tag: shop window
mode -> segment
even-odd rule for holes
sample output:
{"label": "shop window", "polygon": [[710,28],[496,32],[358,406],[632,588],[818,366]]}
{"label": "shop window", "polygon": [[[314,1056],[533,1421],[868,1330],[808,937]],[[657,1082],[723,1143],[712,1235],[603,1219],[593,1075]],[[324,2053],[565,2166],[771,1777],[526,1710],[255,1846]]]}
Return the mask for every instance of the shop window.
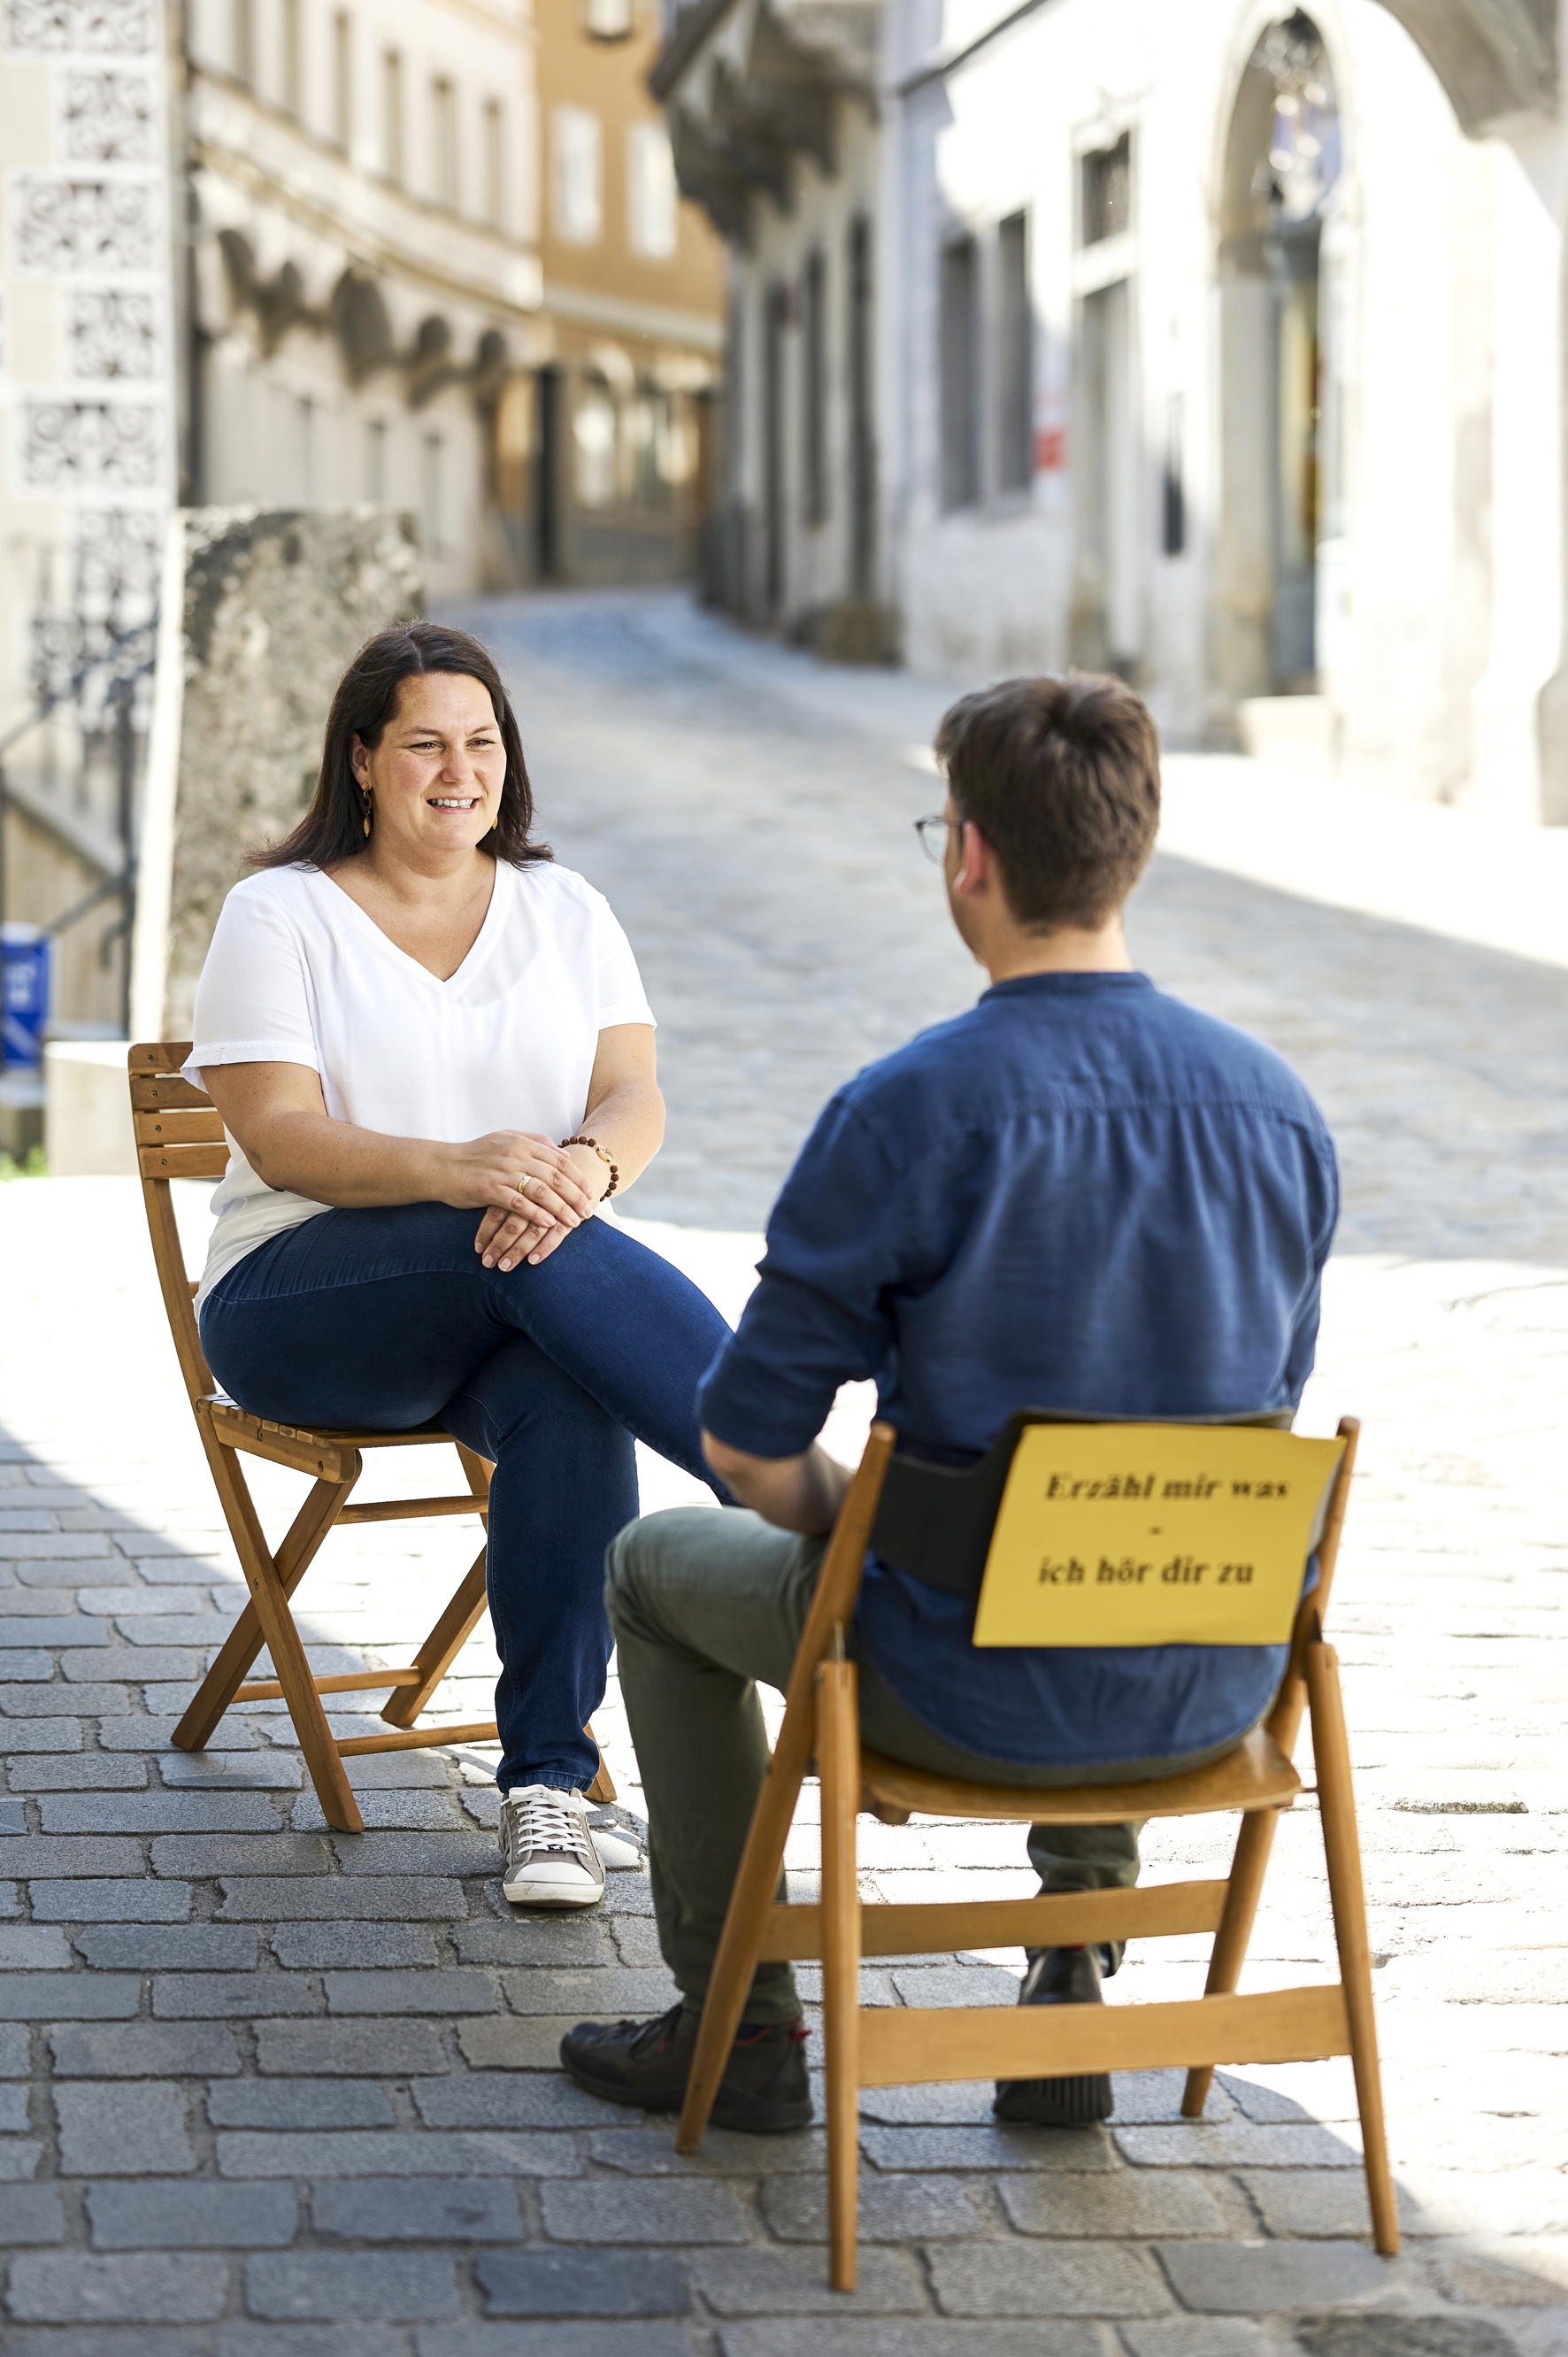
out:
{"label": "shop window", "polygon": [[592,375],[585,380],[573,419],[575,493],[578,505],[591,511],[610,506],[615,500],[618,448],[618,422],[615,397],[607,381]]}

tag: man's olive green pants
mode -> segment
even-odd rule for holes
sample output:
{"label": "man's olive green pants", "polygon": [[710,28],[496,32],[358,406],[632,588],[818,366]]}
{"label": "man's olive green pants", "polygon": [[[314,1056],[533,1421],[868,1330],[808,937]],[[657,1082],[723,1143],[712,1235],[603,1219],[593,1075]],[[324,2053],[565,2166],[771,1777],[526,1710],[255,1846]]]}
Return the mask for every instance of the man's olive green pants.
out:
{"label": "man's olive green pants", "polygon": [[[701,2004],[769,1751],[755,1683],[786,1688],[823,1555],[823,1542],[792,1537],[745,1510],[687,1508],[650,1515],[622,1530],[607,1553],[607,1604],[618,1647],[620,1681],[649,1807],[652,1890],[661,1953],[688,2004]],[[1081,1784],[1086,1770],[1005,1762],[957,1749],[923,1727],[863,1659],[859,1663],[860,1719],[865,1741],[888,1755],[943,1775],[1034,1788]],[[1139,1874],[1136,1824],[1054,1827],[1047,1821],[1031,1827],[1026,1853],[1047,1894],[1131,1887]],[[744,2018],[753,2024],[794,2020],[800,2011],[791,1967],[779,1962],[758,1965]],[[1229,1745],[1201,1754],[1093,1770],[1095,1782],[1130,1781],[1178,1773],[1219,1756]]]}

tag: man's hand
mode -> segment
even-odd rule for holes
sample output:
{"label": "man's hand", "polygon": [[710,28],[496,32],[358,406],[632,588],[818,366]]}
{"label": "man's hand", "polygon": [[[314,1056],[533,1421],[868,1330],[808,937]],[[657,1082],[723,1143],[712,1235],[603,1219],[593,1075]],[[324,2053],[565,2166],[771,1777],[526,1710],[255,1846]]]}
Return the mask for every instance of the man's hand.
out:
{"label": "man's hand", "polygon": [[816,1445],[803,1454],[782,1459],[764,1458],[733,1448],[704,1430],[701,1437],[706,1461],[736,1498],[775,1526],[808,1536],[824,1536],[832,1529],[841,1503],[854,1474]]}

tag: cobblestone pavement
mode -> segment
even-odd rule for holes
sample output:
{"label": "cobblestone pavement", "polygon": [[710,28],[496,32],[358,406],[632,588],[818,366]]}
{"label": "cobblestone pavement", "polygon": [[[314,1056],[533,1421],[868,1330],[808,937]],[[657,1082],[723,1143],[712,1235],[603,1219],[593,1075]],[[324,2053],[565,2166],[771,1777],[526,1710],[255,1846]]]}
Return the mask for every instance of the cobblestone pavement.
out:
{"label": "cobblestone pavement", "polygon": [[[948,924],[939,878],[919,852],[908,822],[940,804],[942,787],[914,765],[952,690],[899,675],[833,673],[770,644],[747,641],[669,597],[498,603],[472,616],[509,667],[548,838],[607,893],[632,936],[661,1027],[660,1068],[671,1111],[670,1143],[632,1200],[639,1214],[719,1227],[758,1227],[808,1125],[834,1087],[859,1065],[972,1001],[980,978]],[[1327,1110],[1340,1145],[1348,1189],[1341,1250],[1568,1260],[1567,975],[1559,969],[1311,901],[1181,860],[1159,857],[1133,903],[1133,950],[1160,983],[1265,1037],[1295,1062]],[[1209,766],[1176,756],[1183,780]]]}
{"label": "cobblestone pavement", "polygon": [[[1405,2255],[1384,2264],[1368,2244],[1348,2070],[1338,2064],[1226,2071],[1202,2125],[1177,2118],[1176,2073],[1126,2075],[1109,2128],[1058,2136],[994,2126],[986,2087],[901,2090],[864,2103],[864,2288],[849,2301],[825,2292],[820,2137],[712,2138],[696,2162],[675,2159],[669,2124],[604,2111],[549,2068],[562,2020],[665,2003],[642,1872],[617,1871],[597,1921],[518,1918],[499,1897],[488,1755],[461,1748],[356,1762],[368,1834],[328,1835],[277,1706],[245,1708],[202,1759],[174,1754],[167,1734],[242,1593],[179,1390],[130,1181],[26,1181],[0,1189],[6,1346],[0,1370],[0,1700],[9,1797],[0,1797],[0,2209],[8,2357],[1563,2357],[1568,2351],[1568,2040],[1563,1733],[1568,1307],[1559,1099],[1548,1082],[1563,975],[1172,864],[1144,891],[1139,942],[1157,974],[1277,1040],[1309,1071],[1347,1143],[1349,1208],[1305,1426],[1355,1410],[1368,1425],[1334,1617],[1347,1674]],[[759,1210],[816,1103],[846,1069],[973,989],[929,908],[932,881],[901,828],[933,795],[897,751],[925,730],[918,683],[817,673],[647,600],[593,600],[490,616],[517,671],[550,828],[628,918],[660,1012],[673,1123],[664,1169],[632,1199],[644,1232],[735,1309],[747,1284]],[[317,1669],[400,1659],[467,1557],[463,1527],[403,1523],[338,1534],[301,1597]],[[1028,1889],[1010,1829],[861,1825],[868,1900]],[[1288,1986],[1329,1971],[1333,1943],[1311,1800],[1285,1819],[1246,1986]],[[868,1970],[868,2002],[1011,2001],[1020,1958],[1006,1952]],[[1192,1994],[1200,1984],[1199,1943],[1135,1948],[1112,1996]],[[1224,1826],[1150,1829],[1152,1879],[1217,1865]],[[481,1715],[494,1659],[477,1640],[440,1699],[452,1724]],[[600,1722],[629,1809],[640,1799],[614,1694]],[[257,1492],[274,1530],[300,1485],[263,1468]],[[376,1468],[387,1489],[427,1487],[427,1458]],[[647,1465],[648,1503],[685,1495],[681,1477]],[[889,879],[886,906],[856,909],[854,878]],[[188,1189],[180,1214],[197,1252],[206,1190]],[[793,1863],[809,1889],[816,1856],[804,1824]],[[845,1449],[865,1404],[844,1402]]]}

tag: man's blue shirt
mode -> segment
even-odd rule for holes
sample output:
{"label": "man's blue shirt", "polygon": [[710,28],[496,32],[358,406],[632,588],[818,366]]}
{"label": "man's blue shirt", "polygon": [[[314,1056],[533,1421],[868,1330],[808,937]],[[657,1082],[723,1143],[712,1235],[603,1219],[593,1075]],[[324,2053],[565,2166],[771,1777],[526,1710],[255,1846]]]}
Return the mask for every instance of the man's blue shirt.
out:
{"label": "man's blue shirt", "polygon": [[[1115,1417],[1216,1416],[1296,1405],[1313,1361],[1321,1276],[1339,1208],[1334,1147],[1318,1108],[1283,1060],[1243,1034],[1164,995],[1139,973],[1034,974],[993,985],[970,1012],[926,1032],[852,1080],[820,1116],[773,1210],[757,1291],[698,1394],[703,1425],[728,1446],[773,1459],[809,1448],[844,1381],[875,1379],[881,1413],[913,1447],[961,1461],[988,1447],[1012,1410],[1031,1405]],[[1176,1757],[1239,1738],[1264,1708],[1283,1670],[1283,1648],[973,1649],[973,1604],[870,1559],[855,1622],[867,1660],[923,1724],[957,1747],[993,1760],[1079,1767]]]}

